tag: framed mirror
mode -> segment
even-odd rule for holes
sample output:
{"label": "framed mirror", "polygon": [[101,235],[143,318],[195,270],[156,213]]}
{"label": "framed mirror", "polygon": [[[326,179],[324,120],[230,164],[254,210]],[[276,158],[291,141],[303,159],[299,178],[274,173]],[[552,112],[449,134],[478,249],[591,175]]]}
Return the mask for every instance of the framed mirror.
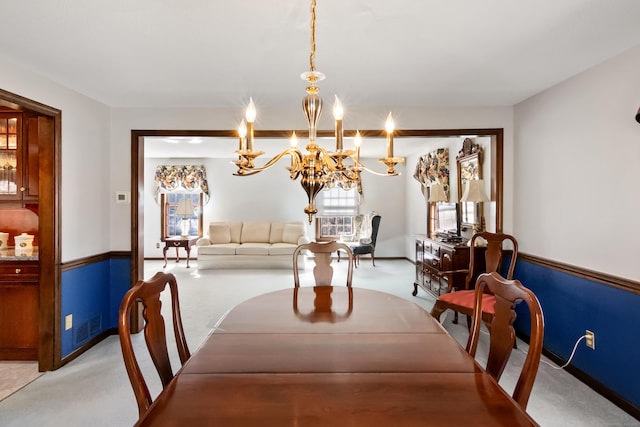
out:
{"label": "framed mirror", "polygon": [[[460,204],[461,222],[463,225],[472,226],[478,223],[477,219],[476,202],[465,202],[461,201],[468,182],[472,180],[482,180],[483,176],[482,172],[483,150],[481,146],[474,143],[471,139],[466,138],[460,151],[457,157],[458,196]],[[482,212],[483,206],[482,202],[477,203],[478,211]]]}

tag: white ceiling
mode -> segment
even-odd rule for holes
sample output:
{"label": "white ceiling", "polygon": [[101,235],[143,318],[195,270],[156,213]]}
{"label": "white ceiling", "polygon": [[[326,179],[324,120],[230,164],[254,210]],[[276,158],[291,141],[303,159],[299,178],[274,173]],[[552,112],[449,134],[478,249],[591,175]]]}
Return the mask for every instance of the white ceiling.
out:
{"label": "white ceiling", "polygon": [[[380,107],[389,110],[403,106],[511,106],[640,43],[640,0],[317,0],[316,67],[328,76],[319,86],[327,103],[335,92],[351,110],[360,106]],[[306,83],[298,76],[309,68],[310,32],[309,0],[119,0],[99,1],[77,0],[0,0],[0,56],[112,107],[230,107],[242,111],[251,95],[260,107],[286,107],[300,104]],[[236,144],[231,140],[164,139],[148,145],[146,156],[175,157],[229,156]],[[382,152],[384,141],[374,141],[363,147],[363,156],[375,157]],[[284,141],[260,141],[261,147],[271,155],[287,146]],[[408,155],[405,142],[396,144],[398,155]]]}
{"label": "white ceiling", "polygon": [[[119,0],[99,1],[77,0],[0,0],[0,56],[108,105],[116,107],[243,107],[251,95],[260,106],[286,106],[300,103],[306,85],[298,76],[309,67],[309,2],[305,0]],[[348,106],[500,106],[510,106],[640,43],[640,0],[545,0],[533,1],[493,0],[317,0],[317,68],[328,76],[319,86],[326,100],[337,93]]]}

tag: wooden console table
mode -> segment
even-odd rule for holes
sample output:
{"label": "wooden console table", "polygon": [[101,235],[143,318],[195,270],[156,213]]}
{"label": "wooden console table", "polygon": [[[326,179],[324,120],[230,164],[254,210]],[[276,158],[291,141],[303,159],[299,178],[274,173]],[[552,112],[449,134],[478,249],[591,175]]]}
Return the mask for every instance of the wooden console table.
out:
{"label": "wooden console table", "polygon": [[189,268],[190,255],[191,247],[197,243],[198,237],[194,236],[174,236],[172,237],[168,237],[163,239],[165,246],[163,250],[164,262],[163,269],[167,264],[167,249],[174,247],[176,250],[176,262],[180,261],[178,248],[185,248],[187,255],[186,259],[187,263],[186,267]]}
{"label": "wooden console table", "polygon": [[452,288],[463,289],[470,261],[470,248],[464,243],[459,244],[443,242],[422,236],[416,236],[415,246],[416,266],[416,273],[412,295],[416,297],[419,287],[436,297],[444,293],[451,292]]}

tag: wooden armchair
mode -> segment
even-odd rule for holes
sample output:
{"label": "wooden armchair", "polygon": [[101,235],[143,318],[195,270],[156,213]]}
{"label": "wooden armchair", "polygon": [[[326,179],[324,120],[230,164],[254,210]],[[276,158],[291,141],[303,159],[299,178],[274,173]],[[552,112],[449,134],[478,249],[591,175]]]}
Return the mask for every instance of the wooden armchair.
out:
{"label": "wooden armchair", "polygon": [[366,243],[355,242],[348,244],[352,252],[355,257],[355,262],[356,268],[359,264],[360,255],[369,254],[371,255],[372,264],[375,268],[375,249],[377,241],[377,236],[380,224],[381,219],[381,215],[374,215],[371,220],[371,231],[370,242]]}
{"label": "wooden armchair", "polygon": [[493,319],[490,330],[490,345],[486,371],[498,382],[515,345],[515,332],[513,326],[516,317],[515,308],[516,303],[523,301],[527,304],[531,319],[531,326],[529,346],[526,358],[512,396],[515,401],[525,410],[538,370],[542,350],[544,330],[544,318],[540,304],[533,292],[526,288],[517,280],[506,280],[495,272],[480,275],[476,283],[474,299],[473,322],[466,349],[469,354],[475,357],[481,325],[481,315],[486,309],[484,298],[488,291],[492,295],[495,306]]}
{"label": "wooden armchair", "polygon": [[351,287],[353,274],[354,258],[350,248],[345,244],[332,241],[324,243],[315,242],[299,245],[294,252],[293,257],[294,284],[297,289],[300,285],[298,266],[298,257],[302,250],[306,250],[313,253],[316,266],[313,268],[313,272],[316,286],[333,286],[333,267],[331,267],[332,255],[334,252],[343,251],[347,254],[348,261],[346,282],[346,286]]}
{"label": "wooden armchair", "polygon": [[[470,266],[465,281],[465,289],[440,295],[437,299],[431,312],[432,316],[439,320],[442,314],[445,310],[450,309],[457,313],[463,314],[467,316],[467,324],[471,327],[471,317],[474,307],[474,295],[473,284],[475,279],[474,274],[479,261],[476,253],[475,246],[477,239],[481,238],[486,241],[486,247],[484,252],[485,272],[500,272],[503,260],[502,256],[505,242],[510,241],[513,248],[513,252],[510,261],[506,276],[507,279],[512,279],[518,253],[518,245],[516,240],[513,236],[502,233],[480,232],[473,235],[470,242]],[[483,311],[483,318],[489,325],[494,315],[493,308],[493,296],[489,295],[485,295],[485,311]]]}
{"label": "wooden armchair", "polygon": [[161,306],[160,295],[168,284],[171,296],[171,310],[173,321],[173,328],[180,361],[183,366],[190,357],[190,353],[184,333],[180,313],[177,282],[173,274],[159,272],[147,281],[140,281],[125,294],[120,306],[118,322],[119,336],[126,369],[136,398],[140,417],[144,414],[152,403],[152,399],[142,372],[136,358],[131,339],[131,328],[130,319],[132,310],[137,306],[137,301],[141,302],[144,308],[142,312],[145,321],[144,330],[144,336],[149,352],[162,383],[163,388],[167,386],[174,376],[169,358],[164,319],[161,313]]}

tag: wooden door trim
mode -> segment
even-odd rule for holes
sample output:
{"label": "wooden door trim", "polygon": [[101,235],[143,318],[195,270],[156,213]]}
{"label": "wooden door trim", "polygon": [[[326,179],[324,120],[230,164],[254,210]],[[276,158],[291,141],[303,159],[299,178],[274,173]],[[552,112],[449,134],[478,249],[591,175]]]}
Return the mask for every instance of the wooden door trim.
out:
{"label": "wooden door trim", "polygon": [[20,111],[31,112],[44,119],[48,131],[44,132],[39,142],[39,197],[38,201],[39,223],[39,261],[40,269],[39,292],[39,311],[38,356],[39,370],[44,371],[56,369],[61,366],[61,323],[60,316],[61,304],[60,289],[61,279],[60,264],[61,244],[60,240],[61,148],[61,110],[4,90],[0,89],[0,105]]}

